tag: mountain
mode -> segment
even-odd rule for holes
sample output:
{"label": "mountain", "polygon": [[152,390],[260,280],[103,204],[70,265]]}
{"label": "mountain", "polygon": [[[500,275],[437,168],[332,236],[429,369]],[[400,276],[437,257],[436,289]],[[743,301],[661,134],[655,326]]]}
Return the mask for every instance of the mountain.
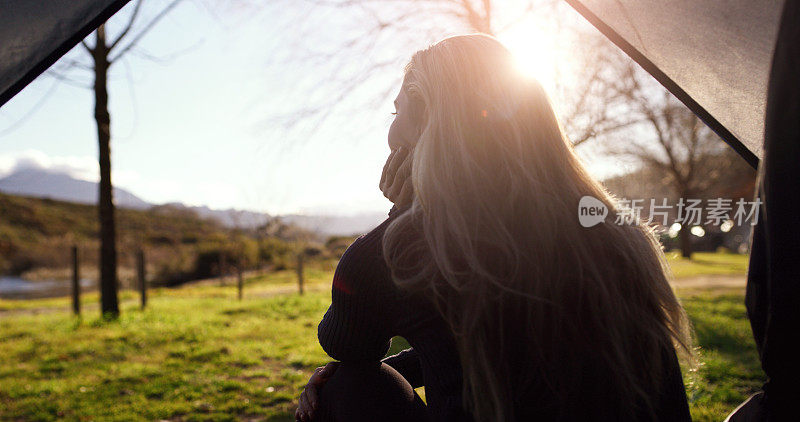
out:
{"label": "mountain", "polygon": [[[9,194],[86,204],[96,204],[98,193],[97,183],[74,178],[65,173],[38,168],[24,168],[16,170],[0,180],[0,192]],[[190,206],[179,203],[171,203],[160,205],[151,204],[122,188],[114,187],[114,201],[117,207],[141,210],[145,210],[154,207],[168,207],[192,211],[202,218],[215,220],[228,227],[255,228],[264,224],[274,217],[266,213],[232,209],[212,209],[206,206]],[[281,216],[282,221],[317,233],[324,236],[362,234],[368,232],[388,216],[388,212],[362,213],[348,216],[332,215],[304,215],[294,214]]]}
{"label": "mountain", "polygon": [[[59,172],[54,172],[38,168],[26,168],[17,170],[0,180],[0,192],[11,194],[89,204],[97,204],[98,190],[97,183],[73,178],[67,174]],[[136,209],[147,209],[152,205],[133,194],[121,188],[114,188],[114,202],[118,207]]]}
{"label": "mountain", "polygon": [[[386,213],[380,212],[366,212],[350,215],[298,214],[288,214],[275,216],[284,223],[310,231],[322,236],[329,236],[340,235],[347,236],[367,233],[388,217],[388,210]],[[217,220],[227,227],[256,228],[265,224],[274,218],[270,214],[258,212],[233,209],[226,209],[222,210],[212,209],[206,206],[188,206],[178,203],[171,203],[166,206],[191,210],[201,217]]]}
{"label": "mountain", "polygon": [[329,236],[334,235],[346,235],[363,234],[368,232],[377,226],[388,217],[388,210],[385,212],[366,212],[348,216],[334,215],[303,215],[293,214],[280,216],[282,221],[320,234]]}

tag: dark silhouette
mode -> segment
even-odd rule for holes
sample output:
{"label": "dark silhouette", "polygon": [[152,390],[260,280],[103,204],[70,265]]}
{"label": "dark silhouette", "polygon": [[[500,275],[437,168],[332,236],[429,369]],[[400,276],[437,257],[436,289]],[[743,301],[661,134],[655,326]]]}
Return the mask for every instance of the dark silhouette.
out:
{"label": "dark silhouette", "polygon": [[800,363],[793,348],[797,340],[797,329],[800,324],[798,270],[798,257],[800,253],[800,228],[797,215],[800,205],[797,189],[800,184],[800,168],[797,164],[800,159],[800,86],[797,76],[800,71],[800,3],[788,1],[784,4],[780,28],[774,52],[768,88],[764,144],[765,156],[759,165],[760,181],[758,194],[764,201],[753,236],[745,301],[749,319],[764,371],[768,379],[762,391],[753,396],[729,416],[730,422],[797,420],[797,398],[800,394],[797,380],[800,375]]}
{"label": "dark silhouette", "polygon": [[[677,352],[691,353],[691,343],[686,315],[667,280],[663,253],[654,234],[639,223],[586,226],[578,222],[579,203],[588,195],[617,214],[612,198],[586,172],[566,138],[541,85],[523,76],[512,65],[512,54],[490,34],[451,36],[413,55],[395,103],[397,112],[389,132],[390,153],[378,186],[395,205],[387,220],[352,244],[340,259],[333,278],[332,303],[318,327],[319,343],[340,364],[317,369],[301,395],[296,417],[302,420],[319,420],[310,414],[318,410],[335,412],[331,421],[360,415],[356,420],[415,420],[420,401],[409,391],[424,384],[427,399],[426,414],[432,420],[690,420]],[[383,360],[394,335],[404,337],[413,347]],[[397,371],[399,380],[384,364]],[[358,385],[375,386],[366,391]]]}

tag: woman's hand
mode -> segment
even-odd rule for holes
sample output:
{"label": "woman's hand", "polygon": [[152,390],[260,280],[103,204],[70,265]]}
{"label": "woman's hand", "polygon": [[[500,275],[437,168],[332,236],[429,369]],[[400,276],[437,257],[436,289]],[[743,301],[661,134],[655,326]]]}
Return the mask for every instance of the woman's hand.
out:
{"label": "woman's hand", "polygon": [[412,155],[410,150],[402,146],[391,152],[384,166],[379,186],[385,197],[394,203],[397,208],[403,208],[411,204],[413,197],[413,186],[411,180]]}
{"label": "woman's hand", "polygon": [[316,368],[309,381],[300,396],[298,408],[295,413],[295,417],[296,421],[301,421],[305,422],[312,421],[318,405],[318,391],[327,381],[333,375],[340,362],[331,362],[322,367]]}

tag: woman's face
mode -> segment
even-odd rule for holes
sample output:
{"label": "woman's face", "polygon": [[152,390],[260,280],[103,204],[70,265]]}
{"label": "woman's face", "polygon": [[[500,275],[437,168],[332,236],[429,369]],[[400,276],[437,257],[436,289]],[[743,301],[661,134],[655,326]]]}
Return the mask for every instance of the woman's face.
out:
{"label": "woman's face", "polygon": [[389,148],[393,151],[402,146],[412,150],[418,139],[419,133],[417,127],[417,123],[412,115],[411,100],[406,91],[405,86],[405,79],[399,93],[394,101],[396,115],[389,129],[388,140]]}

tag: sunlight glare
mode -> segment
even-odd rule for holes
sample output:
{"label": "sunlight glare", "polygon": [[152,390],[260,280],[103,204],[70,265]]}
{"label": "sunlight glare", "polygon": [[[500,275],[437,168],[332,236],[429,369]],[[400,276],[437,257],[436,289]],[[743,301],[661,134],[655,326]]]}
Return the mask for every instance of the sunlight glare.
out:
{"label": "sunlight glare", "polygon": [[514,55],[520,72],[529,77],[534,78],[552,95],[556,85],[557,52],[555,38],[551,32],[534,21],[526,21],[518,24],[503,33],[498,38]]}

